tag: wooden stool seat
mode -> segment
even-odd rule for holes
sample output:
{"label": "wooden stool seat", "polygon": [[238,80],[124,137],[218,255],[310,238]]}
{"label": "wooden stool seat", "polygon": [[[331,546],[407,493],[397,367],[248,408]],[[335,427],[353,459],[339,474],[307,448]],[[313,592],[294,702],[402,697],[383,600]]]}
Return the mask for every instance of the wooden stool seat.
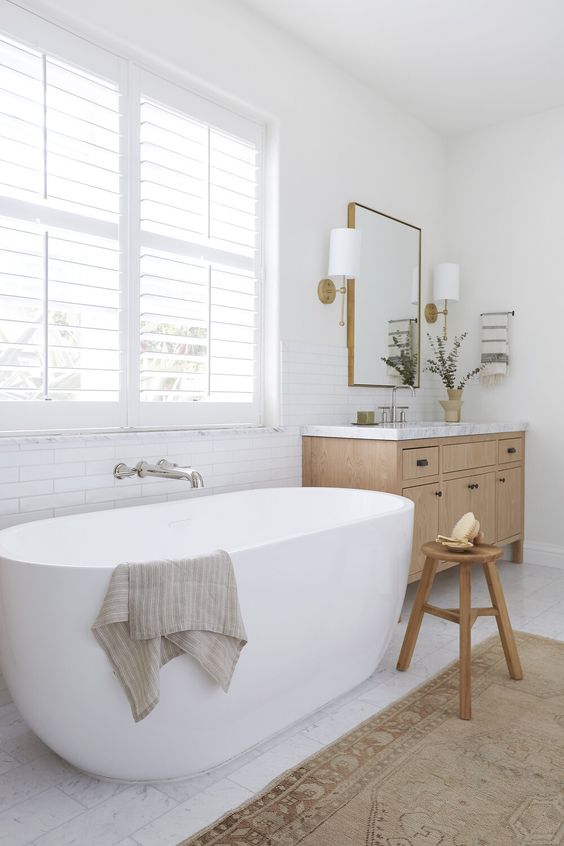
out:
{"label": "wooden stool seat", "polygon": [[[467,551],[451,551],[438,542],[427,542],[422,545],[422,551],[426,557],[421,579],[419,584],[396,668],[402,671],[407,670],[411,662],[424,614],[430,614],[459,624],[460,630],[460,699],[459,714],[462,719],[471,719],[471,629],[478,616],[495,616],[502,645],[511,678],[518,680],[524,678],[499,576],[497,562],[503,553],[499,547],[488,545],[477,546]],[[460,598],[459,607],[447,609],[428,604],[428,600],[440,560],[455,563],[459,566]],[[491,607],[471,608],[471,565],[482,565],[492,603]]]}

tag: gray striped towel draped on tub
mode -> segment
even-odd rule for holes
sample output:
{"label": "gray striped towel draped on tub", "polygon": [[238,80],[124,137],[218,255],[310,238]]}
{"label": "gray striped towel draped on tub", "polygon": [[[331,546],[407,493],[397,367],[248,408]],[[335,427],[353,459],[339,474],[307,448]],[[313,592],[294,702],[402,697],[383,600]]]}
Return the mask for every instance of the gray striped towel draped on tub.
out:
{"label": "gray striped towel draped on tub", "polygon": [[135,722],[144,719],[159,703],[159,669],[175,657],[185,652],[195,658],[213,679],[227,692],[240,653],[247,640],[238,600],[237,587],[232,562],[227,552],[220,550],[208,555],[191,559],[119,564],[114,571],[98,616],[92,627],[94,635],[105,651],[128,698]]}

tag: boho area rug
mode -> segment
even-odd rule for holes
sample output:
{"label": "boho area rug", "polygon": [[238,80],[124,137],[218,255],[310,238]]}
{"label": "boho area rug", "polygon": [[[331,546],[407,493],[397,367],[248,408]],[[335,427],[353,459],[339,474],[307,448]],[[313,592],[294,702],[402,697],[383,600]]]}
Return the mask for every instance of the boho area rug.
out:
{"label": "boho area rug", "polygon": [[477,647],[473,653],[473,720],[458,720],[458,671],[455,663],[440,674],[273,783],[262,794],[179,846],[372,846],[556,846],[564,843],[564,643],[526,634],[516,634],[525,677],[522,681],[510,681],[497,635]]}

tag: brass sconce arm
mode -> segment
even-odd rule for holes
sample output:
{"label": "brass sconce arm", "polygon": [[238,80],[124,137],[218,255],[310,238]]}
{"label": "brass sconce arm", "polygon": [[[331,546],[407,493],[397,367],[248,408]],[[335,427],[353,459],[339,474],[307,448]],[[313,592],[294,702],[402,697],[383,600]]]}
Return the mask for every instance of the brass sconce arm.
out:
{"label": "brass sconce arm", "polygon": [[341,317],[339,323],[341,327],[345,325],[344,314],[345,296],[347,292],[346,286],[344,285],[337,289],[332,279],[326,278],[320,281],[318,285],[318,297],[322,304],[330,304],[335,301],[337,293],[342,294],[341,307]]}
{"label": "brass sconce arm", "polygon": [[432,324],[436,322],[439,314],[444,316],[443,338],[447,340],[447,328],[448,310],[447,299],[444,302],[444,308],[439,311],[434,303],[428,303],[425,307],[424,313],[427,323]]}

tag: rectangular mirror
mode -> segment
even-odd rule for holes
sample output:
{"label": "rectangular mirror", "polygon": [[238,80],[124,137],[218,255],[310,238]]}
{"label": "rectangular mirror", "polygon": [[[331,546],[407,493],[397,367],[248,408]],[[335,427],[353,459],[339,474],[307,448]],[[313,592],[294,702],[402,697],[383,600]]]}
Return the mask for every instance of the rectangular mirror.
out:
{"label": "rectangular mirror", "polygon": [[357,203],[350,203],[348,207],[348,226],[362,231],[360,267],[359,275],[353,280],[348,280],[348,319],[349,385],[386,387],[404,383],[419,387],[420,363],[421,229]]}

